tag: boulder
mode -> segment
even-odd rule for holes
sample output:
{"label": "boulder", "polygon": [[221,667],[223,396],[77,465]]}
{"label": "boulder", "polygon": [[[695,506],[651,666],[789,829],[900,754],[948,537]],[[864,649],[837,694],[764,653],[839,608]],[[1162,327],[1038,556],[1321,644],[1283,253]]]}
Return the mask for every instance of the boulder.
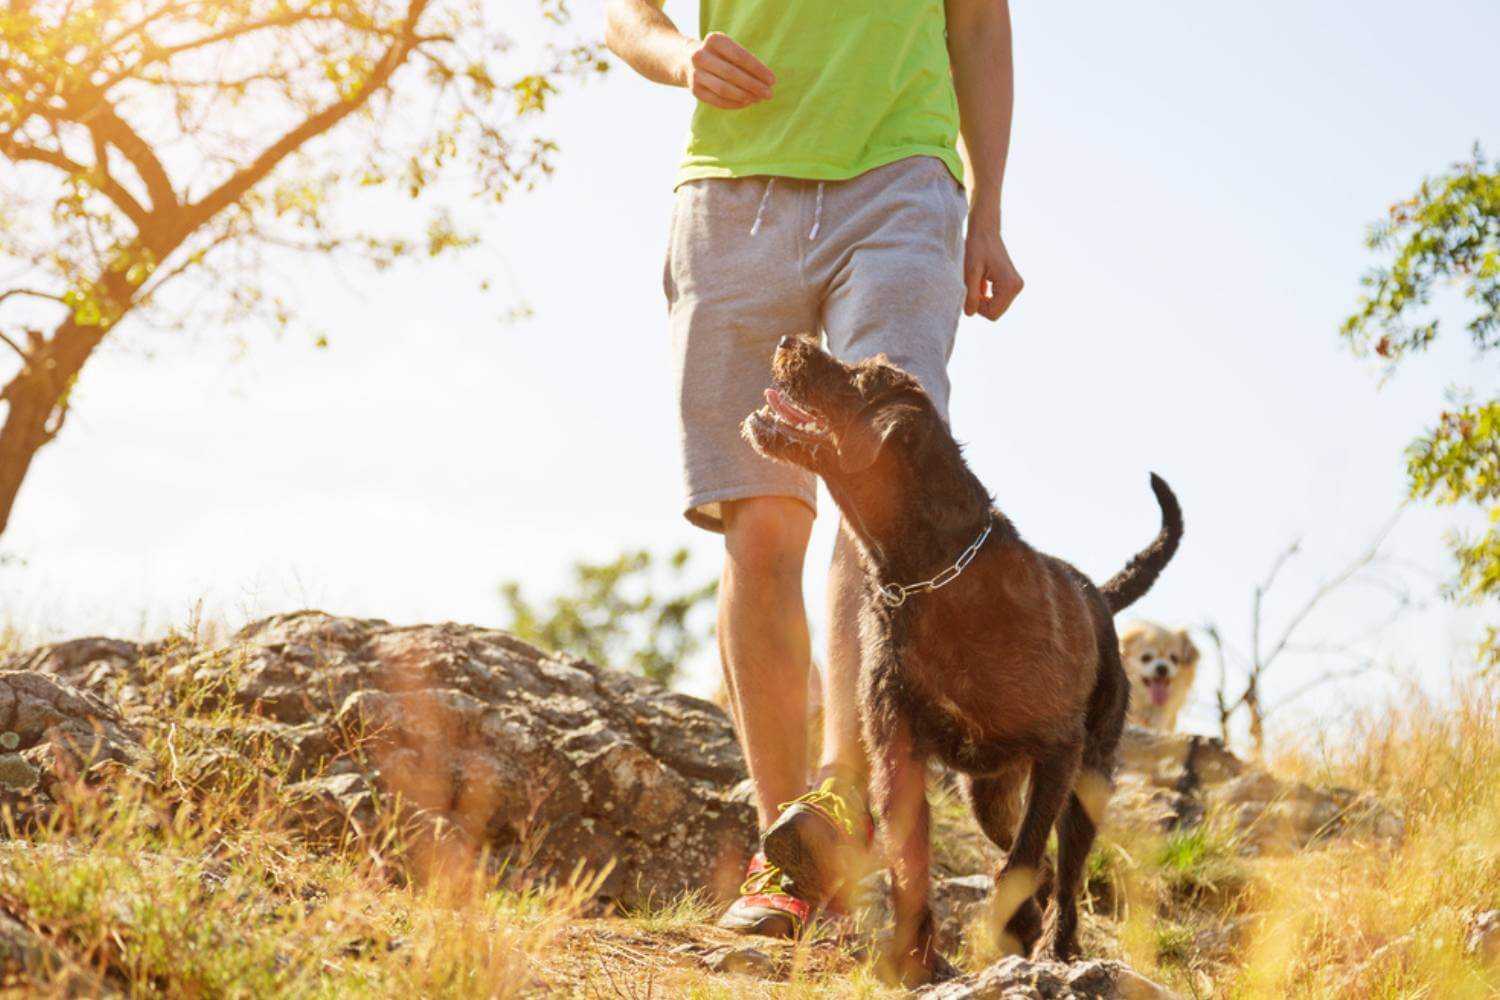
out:
{"label": "boulder", "polygon": [[550,655],[503,632],[455,623],[401,628],[382,622],[301,611],[250,623],[221,647],[184,656],[166,670],[174,682],[210,686],[257,717],[260,732],[286,750],[297,812],[317,834],[373,834],[386,806],[448,829],[456,841],[527,872],[562,880],[581,868],[602,877],[601,899],[631,905],[703,889],[722,895],[737,887],[757,838],[754,810],[728,793],[746,774],[730,723],[712,703],[666,690],[653,682],[566,656]]}

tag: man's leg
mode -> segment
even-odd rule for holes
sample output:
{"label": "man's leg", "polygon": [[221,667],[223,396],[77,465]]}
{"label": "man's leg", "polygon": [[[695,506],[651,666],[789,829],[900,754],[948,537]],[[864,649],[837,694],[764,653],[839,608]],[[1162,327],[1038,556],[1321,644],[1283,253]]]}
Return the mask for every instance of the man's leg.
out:
{"label": "man's leg", "polygon": [[820,902],[841,894],[865,865],[860,851],[869,846],[873,828],[866,805],[868,766],[861,733],[858,693],[860,654],[857,616],[862,578],[852,545],[841,532],[836,542],[828,584],[829,620],[829,657],[823,677],[823,723],[820,762],[810,790],[799,795],[762,836],[766,855],[807,898]]}
{"label": "man's leg", "polygon": [[[808,242],[806,269],[827,291],[821,305],[822,324],[831,352],[847,362],[882,354],[917,377],[941,412],[946,413],[949,384],[946,369],[963,303],[963,225],[967,207],[962,191],[941,162],[920,156],[878,168],[849,181],[826,185],[819,238]],[[859,734],[858,708],[859,644],[857,617],[862,585],[853,547],[841,533],[830,577],[830,645],[824,693],[824,746],[818,785],[782,814],[763,837],[764,853],[798,885],[818,898],[846,883],[858,863],[852,851],[868,840],[866,765]]]}
{"label": "man's leg", "polygon": [[810,646],[802,588],[802,571],[813,515],[806,505],[791,498],[763,497],[728,502],[723,505],[726,554],[718,606],[718,625],[721,656],[740,737],[753,783],[760,829],[765,830],[776,818],[779,805],[800,795],[806,789],[807,683]]}

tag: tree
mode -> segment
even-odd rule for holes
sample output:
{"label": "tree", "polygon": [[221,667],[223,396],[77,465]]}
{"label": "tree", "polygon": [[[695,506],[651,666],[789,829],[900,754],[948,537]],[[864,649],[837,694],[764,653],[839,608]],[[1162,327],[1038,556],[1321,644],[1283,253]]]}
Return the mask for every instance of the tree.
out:
{"label": "tree", "polygon": [[[1444,321],[1432,307],[1436,292],[1457,286],[1471,311],[1464,326],[1479,357],[1489,357],[1500,345],[1500,170],[1476,148],[1470,160],[1455,164],[1446,173],[1423,181],[1414,195],[1391,206],[1386,218],[1372,227],[1366,243],[1388,259],[1361,280],[1366,291],[1354,313],[1343,323],[1342,334],[1358,354],[1378,356],[1390,375],[1405,358],[1425,351],[1440,334]],[[1500,596],[1500,398],[1479,399],[1473,386],[1459,386],[1450,391],[1451,406],[1440,413],[1435,424],[1409,446],[1406,458],[1411,495],[1445,505],[1471,505],[1484,513],[1488,525],[1479,535],[1455,535],[1450,541],[1459,566],[1450,594],[1461,601],[1493,605]],[[1483,652],[1491,667],[1500,662],[1500,628],[1489,626]]]}
{"label": "tree", "polygon": [[[34,457],[62,430],[84,364],[124,320],[177,327],[258,317],[285,328],[293,312],[264,286],[264,262],[269,253],[355,254],[381,267],[407,255],[440,253],[473,244],[439,208],[425,222],[390,231],[334,196],[362,188],[393,188],[415,199],[457,167],[469,174],[473,196],[493,201],[549,172],[554,145],[529,129],[562,80],[603,70],[593,45],[533,45],[523,67],[509,34],[526,20],[508,4],[506,28],[476,0],[10,0],[0,11],[0,348],[19,360],[0,393],[0,533]],[[554,36],[569,20],[563,0],[537,1],[537,23]],[[197,284],[213,307],[199,309],[183,287]]]}
{"label": "tree", "polygon": [[553,597],[545,609],[532,604],[515,581],[503,584],[500,592],[511,618],[506,628],[523,639],[550,650],[569,653],[605,666],[629,665],[651,679],[668,686],[676,679],[682,663],[701,649],[711,636],[711,627],[700,623],[698,612],[711,606],[717,593],[717,582],[684,583],[689,556],[687,549],[677,549],[659,564],[648,550],[629,551],[606,563],[577,562],[573,568],[573,591]]}
{"label": "tree", "polygon": [[[1217,678],[1214,697],[1222,740],[1230,743],[1232,722],[1243,711],[1255,756],[1264,756],[1266,722],[1276,713],[1327,684],[1357,677],[1377,669],[1377,640],[1419,604],[1397,575],[1385,571],[1391,563],[1381,550],[1400,513],[1380,529],[1367,546],[1341,569],[1320,581],[1274,629],[1266,603],[1286,566],[1303,551],[1301,540],[1294,541],[1277,555],[1265,577],[1252,591],[1249,641],[1242,647],[1230,642],[1217,622],[1209,622],[1203,627],[1216,651]],[[1327,601],[1355,585],[1375,589],[1382,594],[1379,616],[1369,618],[1357,631],[1338,640],[1311,643],[1303,641],[1305,627]],[[1305,675],[1278,699],[1267,699],[1265,689],[1267,677],[1287,654],[1312,655],[1322,661],[1321,667]]]}

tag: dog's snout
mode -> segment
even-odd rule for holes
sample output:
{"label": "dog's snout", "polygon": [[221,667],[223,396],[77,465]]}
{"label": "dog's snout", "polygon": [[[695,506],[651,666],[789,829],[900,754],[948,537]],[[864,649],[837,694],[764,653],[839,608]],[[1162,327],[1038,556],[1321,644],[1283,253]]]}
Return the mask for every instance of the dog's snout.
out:
{"label": "dog's snout", "polygon": [[1166,678],[1170,670],[1165,663],[1159,662],[1155,665],[1154,673],[1157,678]]}

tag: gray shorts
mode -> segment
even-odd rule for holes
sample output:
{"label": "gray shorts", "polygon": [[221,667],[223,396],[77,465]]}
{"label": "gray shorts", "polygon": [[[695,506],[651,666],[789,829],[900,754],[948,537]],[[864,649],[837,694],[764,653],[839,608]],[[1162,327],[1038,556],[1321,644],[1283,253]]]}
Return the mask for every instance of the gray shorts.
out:
{"label": "gray shorts", "polygon": [[758,496],[792,496],[815,510],[815,477],[806,471],[760,458],[738,434],[742,419],[762,404],[775,345],[783,335],[822,333],[835,356],[852,363],[880,353],[915,376],[946,416],[949,393],[947,368],[963,303],[963,225],[968,210],[963,190],[941,160],[915,156],[842,182],[822,182],[762,177],[690,180],[677,189],[664,277],[677,382],[688,521],[706,529],[722,531],[721,503]]}

